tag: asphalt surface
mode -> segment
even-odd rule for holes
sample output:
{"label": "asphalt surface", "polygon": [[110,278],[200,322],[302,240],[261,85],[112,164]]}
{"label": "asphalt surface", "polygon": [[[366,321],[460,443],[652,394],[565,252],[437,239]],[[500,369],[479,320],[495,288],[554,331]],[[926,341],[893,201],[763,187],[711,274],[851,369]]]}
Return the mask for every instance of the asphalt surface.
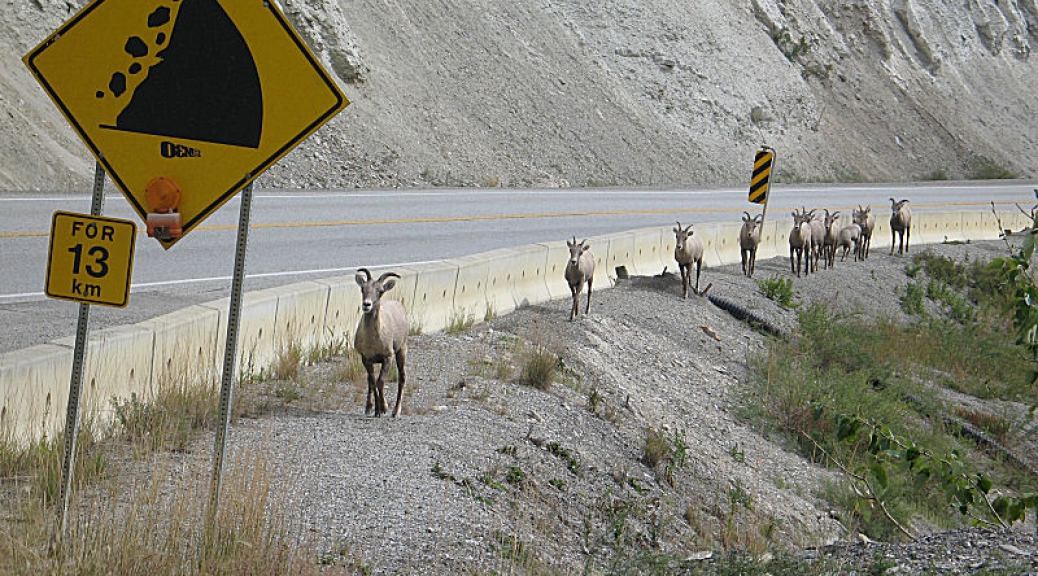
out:
{"label": "asphalt surface", "polygon": [[[361,266],[390,266],[427,262],[531,243],[599,235],[678,222],[687,223],[739,220],[743,210],[759,211],[758,206],[747,204],[745,189],[636,189],[446,189],[379,191],[257,191],[254,196],[246,264],[246,291],[349,273]],[[136,221],[138,226],[130,302],[124,309],[92,305],[90,329],[134,323],[190,305],[229,296],[241,195],[235,197],[169,250],[147,236],[127,201],[109,188],[102,214]],[[43,295],[51,217],[55,210],[90,213],[90,193],[64,194],[0,192],[0,265],[6,272],[0,279],[0,354],[74,334],[78,309],[77,303],[51,299]],[[801,206],[846,210],[868,203],[879,217],[885,217],[888,196],[911,198],[913,210],[989,210],[992,200],[1004,211],[1016,204],[1028,206],[1034,201],[1034,181],[1016,181],[875,185],[844,185],[776,186],[769,207],[769,217],[788,219],[790,209]]]}

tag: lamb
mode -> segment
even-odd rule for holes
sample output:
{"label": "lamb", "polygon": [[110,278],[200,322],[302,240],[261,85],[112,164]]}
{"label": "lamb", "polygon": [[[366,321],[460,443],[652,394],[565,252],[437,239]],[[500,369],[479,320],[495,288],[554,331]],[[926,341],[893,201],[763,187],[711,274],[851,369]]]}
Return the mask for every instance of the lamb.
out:
{"label": "lamb", "polygon": [[839,237],[840,228],[836,220],[840,211],[833,212],[831,215],[826,208],[824,219],[824,227],[825,231],[823,243],[823,256],[825,259],[825,267],[830,268],[834,267],[836,247]]}
{"label": "lamb", "polygon": [[696,266],[696,278],[694,288],[694,294],[700,294],[699,285],[704,250],[704,246],[698,237],[694,236],[691,224],[685,228],[678,222],[674,231],[676,238],[674,257],[678,264],[682,279],[683,298],[687,298],[691,282],[691,267],[694,262]]}
{"label": "lamb", "polygon": [[742,265],[742,269],[745,275],[752,278],[755,267],[756,254],[761,237],[761,230],[763,219],[763,214],[759,214],[751,218],[748,212],[744,211],[743,224],[739,234],[740,250]]}
{"label": "lamb", "polygon": [[856,259],[861,260],[867,259],[871,243],[871,239],[875,226],[875,218],[871,212],[871,206],[867,206],[863,208],[859,205],[858,211],[852,211],[852,221],[860,226],[860,239],[857,250]]}
{"label": "lamb", "polygon": [[572,241],[567,241],[570,255],[564,274],[572,294],[572,305],[570,313],[570,322],[579,314],[579,296],[586,281],[588,292],[585,314],[589,313],[595,264],[595,258],[586,239],[577,244],[575,235]]}
{"label": "lamb", "polygon": [[890,255],[893,255],[894,250],[895,236],[900,236],[900,241],[898,249],[898,254],[900,255],[908,251],[908,246],[910,237],[911,221],[912,216],[910,208],[907,205],[910,200],[906,199],[898,201],[890,197],[892,212],[890,220],[890,226],[892,234],[892,242]]}
{"label": "lamb", "polygon": [[[805,275],[810,273],[810,252],[812,244],[811,238],[812,232],[810,223],[811,217],[807,212],[799,213],[793,209],[792,214],[794,221],[793,227],[789,235],[790,255],[791,272],[795,273],[798,278],[801,277],[801,269],[802,259],[806,249],[808,261],[804,271]],[[795,266],[794,263],[794,253],[796,257]]]}
{"label": "lamb", "polygon": [[857,223],[852,223],[840,229],[836,246],[833,248],[843,248],[841,262],[845,260],[849,251],[853,248],[855,260],[858,260],[859,254],[859,245],[861,237],[861,228]]}
{"label": "lamb", "polygon": [[[371,414],[373,407],[376,418],[389,411],[384,394],[384,380],[389,362],[395,358],[398,374],[398,392],[392,417],[398,416],[401,411],[401,400],[406,378],[405,365],[409,324],[403,304],[394,300],[381,301],[382,294],[393,288],[399,275],[392,272],[383,273],[377,280],[373,280],[370,272],[364,268],[359,268],[355,278],[362,292],[362,315],[354,337],[354,348],[360,355],[367,374],[368,389],[364,414]],[[375,363],[381,364],[377,381],[374,376]]]}

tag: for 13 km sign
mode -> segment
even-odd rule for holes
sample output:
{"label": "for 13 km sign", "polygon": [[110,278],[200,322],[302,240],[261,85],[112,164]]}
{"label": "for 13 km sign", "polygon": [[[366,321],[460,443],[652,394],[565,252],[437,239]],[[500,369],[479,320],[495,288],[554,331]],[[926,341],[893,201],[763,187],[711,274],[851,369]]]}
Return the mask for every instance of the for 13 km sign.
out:
{"label": "for 13 km sign", "polygon": [[48,260],[45,292],[49,297],[86,303],[120,307],[127,306],[135,244],[136,226],[132,221],[58,211],[53,214]]}

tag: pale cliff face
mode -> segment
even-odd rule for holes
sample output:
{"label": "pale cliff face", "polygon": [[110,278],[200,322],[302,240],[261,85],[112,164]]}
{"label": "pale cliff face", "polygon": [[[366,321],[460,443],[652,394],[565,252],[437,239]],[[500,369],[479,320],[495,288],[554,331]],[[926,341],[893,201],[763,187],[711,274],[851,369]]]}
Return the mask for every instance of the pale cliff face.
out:
{"label": "pale cliff face", "polygon": [[[1038,103],[1038,68],[1032,54],[1038,39],[1037,1],[950,3],[937,0],[911,0],[839,2],[816,0],[717,0],[709,3],[678,0],[566,0],[498,2],[471,0],[451,8],[417,0],[377,1],[294,0],[280,5],[317,56],[339,79],[352,105],[257,180],[260,187],[511,186],[675,185],[741,183],[748,179],[754,151],[764,141],[777,149],[776,181],[873,181],[979,177],[1008,172],[1021,177],[1038,177]],[[88,190],[94,160],[19,60],[79,8],[58,0],[1,0],[0,39],[0,190]]]}

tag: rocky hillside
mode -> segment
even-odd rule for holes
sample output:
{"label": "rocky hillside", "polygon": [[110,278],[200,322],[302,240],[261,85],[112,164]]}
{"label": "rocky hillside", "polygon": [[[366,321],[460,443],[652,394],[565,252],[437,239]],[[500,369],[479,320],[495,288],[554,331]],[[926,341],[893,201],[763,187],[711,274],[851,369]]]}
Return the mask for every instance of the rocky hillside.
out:
{"label": "rocky hillside", "polygon": [[[317,54],[338,77],[353,105],[262,177],[259,186],[300,187],[695,185],[746,182],[755,147],[765,142],[778,149],[778,181],[829,180],[872,181],[1038,175],[1038,71],[1031,48],[1038,43],[1037,0],[947,2],[936,0],[715,0],[694,3],[682,0],[518,0],[504,3],[488,0],[282,0],[282,6]],[[80,7],[80,0],[0,0],[0,189],[88,189],[93,160],[20,61],[23,56]]]}

